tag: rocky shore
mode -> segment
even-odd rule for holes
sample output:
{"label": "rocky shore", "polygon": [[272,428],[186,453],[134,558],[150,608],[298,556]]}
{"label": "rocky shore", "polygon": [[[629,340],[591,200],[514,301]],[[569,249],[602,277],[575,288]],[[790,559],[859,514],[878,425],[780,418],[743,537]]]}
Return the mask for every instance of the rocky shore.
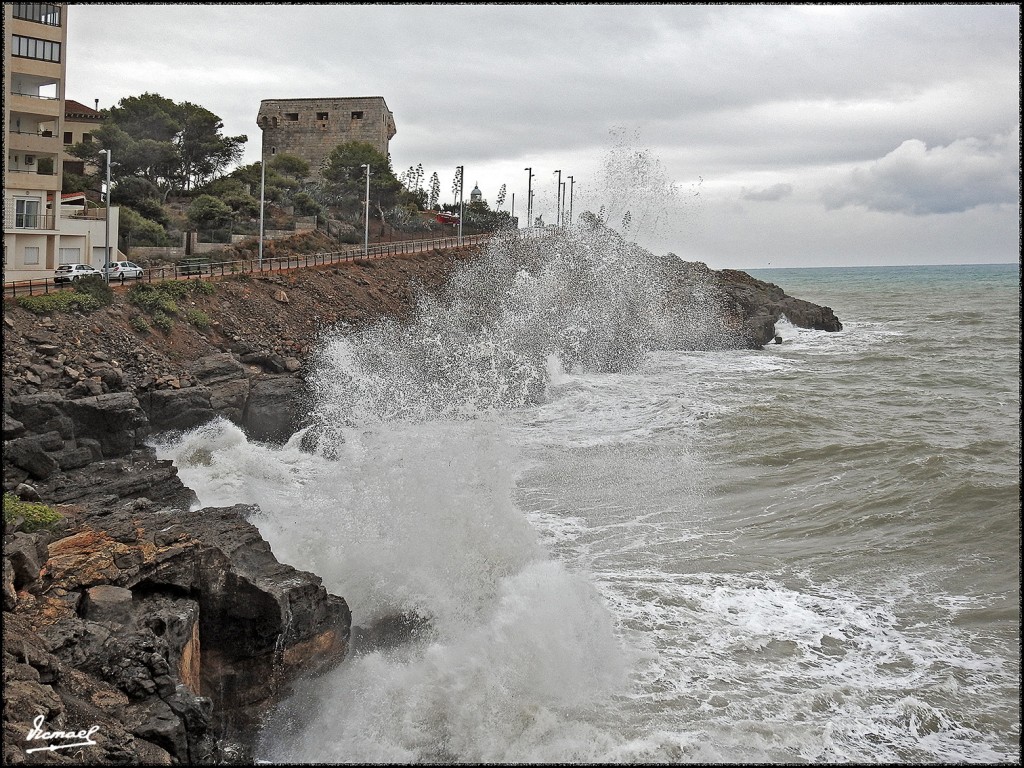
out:
{"label": "rocky shore", "polygon": [[[303,424],[307,358],[322,337],[342,321],[354,327],[385,315],[407,317],[415,290],[440,287],[455,266],[477,252],[466,249],[218,280],[214,294],[190,296],[188,306],[211,320],[201,327],[179,319],[169,331],[142,331],[123,288],[116,289],[115,303],[96,312],[34,315],[7,298],[4,302],[3,421],[4,491],[56,507],[64,519],[52,530],[29,532],[20,520],[5,522],[3,564],[4,763],[176,763],[251,762],[250,745],[262,713],[286,692],[297,675],[318,674],[343,660],[353,630],[350,610],[343,597],[329,594],[317,576],[279,563],[249,518],[253,510],[244,506],[191,510],[196,496],[180,482],[173,464],[158,460],[146,441],[156,434],[193,428],[219,415],[240,425],[253,440],[282,441]],[[718,286],[726,322],[743,328],[745,342],[754,347],[775,341],[775,323],[783,314],[795,325],[833,331],[842,327],[830,309],[787,296],[782,289],[739,272],[688,264],[680,275]],[[37,749],[66,740],[29,737],[40,732],[75,732],[95,726],[94,746],[46,751]]]}

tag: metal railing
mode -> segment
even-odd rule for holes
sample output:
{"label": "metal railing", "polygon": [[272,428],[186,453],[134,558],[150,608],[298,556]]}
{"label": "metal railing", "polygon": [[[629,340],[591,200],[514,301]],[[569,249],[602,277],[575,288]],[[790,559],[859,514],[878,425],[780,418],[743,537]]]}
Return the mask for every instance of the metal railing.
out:
{"label": "metal railing", "polygon": [[[371,244],[365,252],[363,246],[351,246],[337,251],[283,256],[267,256],[243,260],[216,262],[195,261],[190,263],[153,267],[144,270],[141,280],[111,278],[113,284],[151,283],[178,280],[227,277],[244,274],[262,274],[299,268],[316,267],[362,260],[429,252],[435,250],[447,250],[463,246],[484,244],[490,240],[492,233],[459,237],[455,236],[425,240],[410,240]],[[3,293],[5,297],[29,296],[63,290],[71,287],[70,283],[55,284],[52,277],[4,282]]]}

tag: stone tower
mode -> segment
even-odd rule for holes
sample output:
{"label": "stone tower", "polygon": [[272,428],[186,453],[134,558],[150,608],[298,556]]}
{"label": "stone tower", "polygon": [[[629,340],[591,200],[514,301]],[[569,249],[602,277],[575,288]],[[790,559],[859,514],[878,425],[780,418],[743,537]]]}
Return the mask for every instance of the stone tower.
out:
{"label": "stone tower", "polygon": [[384,155],[389,157],[389,141],[397,134],[394,117],[382,97],[348,97],[342,98],[267,99],[261,101],[257,122],[262,132],[262,159],[268,163],[277,154],[285,153],[297,156],[309,163],[311,176],[318,177],[327,155],[340,144],[352,141],[366,142]]}

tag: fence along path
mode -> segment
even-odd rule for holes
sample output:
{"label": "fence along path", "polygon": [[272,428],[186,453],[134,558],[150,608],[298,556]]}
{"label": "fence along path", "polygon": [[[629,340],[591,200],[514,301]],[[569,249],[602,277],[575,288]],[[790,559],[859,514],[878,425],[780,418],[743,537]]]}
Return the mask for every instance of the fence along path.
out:
{"label": "fence along path", "polygon": [[[321,266],[358,260],[451,249],[467,245],[475,245],[487,242],[493,235],[489,233],[459,237],[455,236],[426,240],[411,240],[372,244],[365,251],[361,245],[335,251],[310,254],[268,257],[234,261],[198,263],[144,269],[143,282],[154,282],[227,276],[245,273],[266,273],[313,266]],[[34,295],[69,289],[71,284],[55,284],[51,277],[3,283],[4,296]],[[137,282],[129,279],[121,282],[126,284]]]}

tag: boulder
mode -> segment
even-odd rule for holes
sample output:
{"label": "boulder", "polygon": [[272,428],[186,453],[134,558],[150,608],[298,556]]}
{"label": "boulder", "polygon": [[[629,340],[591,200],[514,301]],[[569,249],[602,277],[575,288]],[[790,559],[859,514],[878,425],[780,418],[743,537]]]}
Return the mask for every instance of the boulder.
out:
{"label": "boulder", "polygon": [[305,413],[306,389],[303,381],[294,375],[260,377],[255,380],[250,391],[242,417],[242,425],[250,439],[267,442],[284,443],[300,428]]}

